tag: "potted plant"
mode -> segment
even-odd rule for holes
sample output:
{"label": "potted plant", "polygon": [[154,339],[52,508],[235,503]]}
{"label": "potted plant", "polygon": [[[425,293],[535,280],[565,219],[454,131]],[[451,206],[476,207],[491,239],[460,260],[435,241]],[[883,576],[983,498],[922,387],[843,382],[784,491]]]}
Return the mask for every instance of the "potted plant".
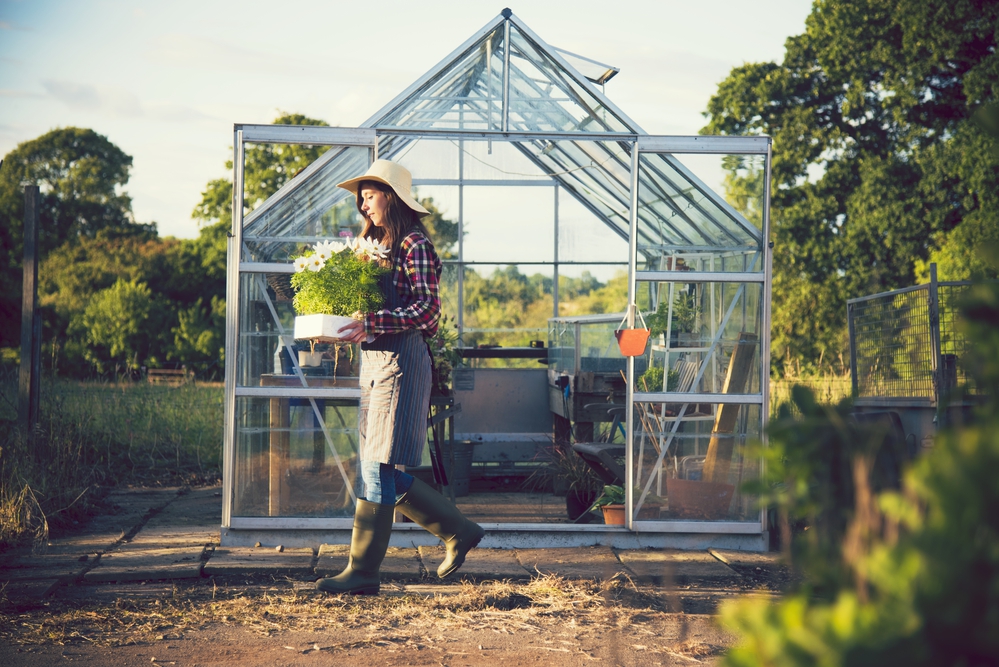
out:
{"label": "potted plant", "polygon": [[[600,508],[604,517],[604,523],[608,525],[625,525],[625,492],[623,487],[619,485],[604,485],[602,494],[594,502],[590,509],[594,510]],[[661,497],[650,492],[646,497],[642,507],[638,513],[638,518],[647,519],[653,519],[658,518],[661,508],[665,503]],[[635,487],[632,494],[636,500],[641,496],[641,489]]]}
{"label": "potted plant", "polygon": [[313,341],[334,342],[338,340],[337,331],[360,313],[376,310],[384,303],[384,297],[379,288],[379,278],[390,270],[388,258],[389,248],[365,238],[356,238],[348,242],[323,241],[308,249],[300,256],[294,259],[295,271],[290,282],[295,291],[293,303],[296,314],[293,337]]}
{"label": "potted plant", "polygon": [[539,469],[528,478],[527,486],[549,490],[558,495],[564,492],[566,499],[566,513],[570,521],[581,522],[592,508],[592,504],[599,494],[602,482],[590,466],[570,446],[554,444],[543,454],[545,466]]}
{"label": "potted plant", "polygon": [[603,515],[605,524],[610,525],[625,525],[625,493],[623,487],[618,485],[604,485],[602,494],[595,500],[590,509],[594,510],[599,508]]}
{"label": "potted plant", "polygon": [[451,374],[454,368],[461,364],[462,358],[457,347],[458,335],[453,318],[443,314],[439,322],[437,332],[428,342],[433,357],[432,393],[441,396],[449,396],[451,392]]}
{"label": "potted plant", "polygon": [[665,334],[669,323],[671,346],[689,346],[693,344],[697,323],[698,311],[695,294],[680,290],[674,296],[673,308],[671,322],[669,318],[669,301],[660,302],[656,311],[647,318],[651,336],[656,339]]}

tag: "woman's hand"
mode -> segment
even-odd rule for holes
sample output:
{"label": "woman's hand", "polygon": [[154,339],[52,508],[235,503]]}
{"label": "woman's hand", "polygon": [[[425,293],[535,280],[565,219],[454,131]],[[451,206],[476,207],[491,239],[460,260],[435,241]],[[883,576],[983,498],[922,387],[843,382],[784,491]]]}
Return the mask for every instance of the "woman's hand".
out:
{"label": "woman's hand", "polygon": [[363,321],[354,320],[338,330],[338,335],[342,341],[353,343],[359,343],[365,341],[367,334],[365,330]]}

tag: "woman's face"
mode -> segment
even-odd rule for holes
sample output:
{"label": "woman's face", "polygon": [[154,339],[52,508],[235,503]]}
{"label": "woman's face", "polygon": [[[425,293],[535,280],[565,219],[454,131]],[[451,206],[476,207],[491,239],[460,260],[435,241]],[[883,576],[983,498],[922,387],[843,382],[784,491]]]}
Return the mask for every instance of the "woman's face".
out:
{"label": "woman's face", "polygon": [[388,203],[386,195],[379,190],[372,188],[363,188],[361,191],[362,204],[361,208],[363,213],[368,217],[375,226],[382,227],[385,223],[385,216]]}

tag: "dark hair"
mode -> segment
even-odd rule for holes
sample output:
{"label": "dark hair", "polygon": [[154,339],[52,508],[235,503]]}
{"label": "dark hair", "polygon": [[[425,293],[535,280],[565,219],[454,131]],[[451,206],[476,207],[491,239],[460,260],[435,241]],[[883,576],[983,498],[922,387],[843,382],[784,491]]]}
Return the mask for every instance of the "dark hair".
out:
{"label": "dark hair", "polygon": [[[414,230],[418,230],[430,240],[429,232],[423,224],[419,214],[400,199],[392,187],[377,181],[366,180],[359,183],[356,195],[356,204],[358,209],[365,221],[360,236],[385,243],[392,248],[393,256],[404,236]],[[362,209],[362,194],[363,189],[374,189],[386,195],[387,204],[384,224],[380,227],[374,225]]]}

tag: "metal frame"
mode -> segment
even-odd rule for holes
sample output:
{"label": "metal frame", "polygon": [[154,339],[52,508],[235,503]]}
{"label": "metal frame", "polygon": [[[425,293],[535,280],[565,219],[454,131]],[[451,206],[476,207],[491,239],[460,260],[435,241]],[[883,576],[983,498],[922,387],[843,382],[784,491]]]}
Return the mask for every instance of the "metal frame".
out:
{"label": "metal frame", "polygon": [[[233,517],[237,398],[295,397],[313,399],[326,397],[355,398],[360,390],[307,387],[237,387],[241,274],[292,273],[291,264],[242,261],[243,230],[343,152],[331,149],[252,212],[243,216],[245,143],[288,143],[370,148],[372,156],[393,157],[414,140],[458,140],[460,172],[457,179],[417,179],[416,184],[458,186],[458,265],[505,263],[501,262],[465,262],[463,242],[463,189],[465,185],[554,187],[554,262],[516,262],[552,265],[555,274],[554,317],[559,315],[558,283],[559,265],[624,264],[620,262],[559,261],[559,192],[565,190],[628,242],[628,324],[634,325],[637,281],[763,284],[761,373],[769,368],[771,260],[769,205],[771,141],[768,137],[649,136],[560,55],[506,9],[358,128],[238,124],[234,127],[233,226],[228,243],[226,352],[223,527],[238,529],[348,529],[351,519]],[[493,99],[492,60],[486,62],[489,80],[484,109],[459,97],[460,116],[494,127],[494,102],[502,103],[499,129],[384,126],[381,121],[400,111],[453,65],[471,55],[485,40],[486,58],[493,58],[491,35],[501,28],[504,36],[501,100]],[[585,103],[572,91],[581,89],[603,108],[603,131],[525,131],[510,113],[514,85],[536,85],[518,78],[511,41],[513,29],[535,50],[560,68],[557,86],[566,96],[548,101]],[[648,401],[760,405],[765,426],[769,396],[766,377],[761,378],[762,393],[741,395],[710,393],[643,393],[634,391],[634,358],[627,362],[627,529],[636,533],[681,533],[758,534],[765,528],[765,512],[757,522],[633,521],[634,403]],[[682,165],[671,154],[748,154],[764,156],[765,172],[762,233]],[[754,241],[763,239],[761,271],[683,273],[638,270],[639,241],[656,250],[716,251],[757,250]],[[464,180],[464,141],[510,142],[550,179]],[[698,226],[672,199],[687,197],[685,209],[696,207],[704,219],[718,227],[714,232],[725,244],[701,244],[668,221],[658,221],[671,229],[675,240],[657,241],[645,227],[656,213],[642,212],[640,196],[643,186],[661,190],[661,200],[692,227]],[[549,532],[616,533],[621,529],[599,526],[553,526],[549,524],[498,524],[497,530]],[[641,155],[663,155],[655,177],[673,189],[674,195],[660,189],[658,182],[642,180]],[[706,210],[685,193],[688,187],[698,192],[713,210]],[[630,131],[610,130],[607,115]],[[556,146],[550,154],[533,152],[532,147]],[[727,218],[726,227],[714,218],[715,212]],[[432,119],[439,109],[429,109],[425,118]],[[457,284],[463,299],[461,271]],[[542,71],[546,63],[529,63]],[[284,236],[260,240],[293,240]],[[573,151],[557,146],[564,141]],[[458,308],[461,327],[463,307]],[[580,163],[589,159],[592,168]]]}

